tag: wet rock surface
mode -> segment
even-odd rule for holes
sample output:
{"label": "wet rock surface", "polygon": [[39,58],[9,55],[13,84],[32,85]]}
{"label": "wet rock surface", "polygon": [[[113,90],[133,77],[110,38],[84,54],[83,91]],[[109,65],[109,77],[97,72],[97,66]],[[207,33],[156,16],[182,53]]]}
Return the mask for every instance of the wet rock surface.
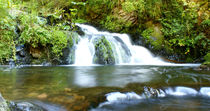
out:
{"label": "wet rock surface", "polygon": [[0,95],[0,111],[8,111],[9,109],[7,102],[1,95],[1,92]]}
{"label": "wet rock surface", "polygon": [[9,101],[5,100],[1,95],[0,93],[0,111],[49,111],[37,105],[30,102],[24,101],[15,101],[17,102]]}
{"label": "wet rock surface", "polygon": [[197,70],[201,70],[210,71],[210,64],[202,64],[201,66],[197,68]]}
{"label": "wet rock surface", "polygon": [[10,110],[13,111],[48,111],[38,106],[28,102],[10,102]]}
{"label": "wet rock surface", "polygon": [[96,51],[94,59],[95,59],[94,62],[98,64],[113,64],[115,63],[115,59],[113,53],[111,45],[106,39],[103,35],[101,38],[96,39],[94,44],[95,46],[95,51]]}

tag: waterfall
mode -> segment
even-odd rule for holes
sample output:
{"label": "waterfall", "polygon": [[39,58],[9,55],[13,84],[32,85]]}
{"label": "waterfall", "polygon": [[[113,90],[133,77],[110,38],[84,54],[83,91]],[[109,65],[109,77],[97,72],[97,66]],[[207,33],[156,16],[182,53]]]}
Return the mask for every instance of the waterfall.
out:
{"label": "waterfall", "polygon": [[94,48],[93,44],[90,43],[88,39],[89,38],[80,38],[80,41],[76,47],[75,56],[76,54],[75,59],[75,65],[91,65],[92,63],[92,61],[94,53]]}
{"label": "waterfall", "polygon": [[138,64],[143,65],[157,65],[170,64],[161,60],[160,58],[154,57],[150,51],[144,47],[135,45],[133,45],[131,41],[129,36],[126,34],[112,33],[99,31],[95,28],[91,26],[82,24],[76,24],[84,33],[84,35],[79,37],[81,39],[80,40],[76,46],[75,55],[75,65],[82,65],[103,64],[115,64],[120,65],[125,64],[130,65],[134,65]]}

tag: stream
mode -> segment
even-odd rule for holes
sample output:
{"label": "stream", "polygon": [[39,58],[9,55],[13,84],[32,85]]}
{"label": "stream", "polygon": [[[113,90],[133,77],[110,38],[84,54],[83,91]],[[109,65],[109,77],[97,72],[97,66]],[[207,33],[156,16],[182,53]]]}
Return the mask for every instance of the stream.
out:
{"label": "stream", "polygon": [[[84,97],[87,98],[90,94],[90,97],[97,97],[96,93],[104,94],[102,95],[107,98],[100,102],[94,107],[88,106],[88,109],[92,111],[116,111],[163,110],[170,110],[174,111],[183,110],[187,111],[188,110],[199,111],[197,110],[208,111],[210,108],[210,75],[208,71],[197,71],[195,66],[156,66],[134,65],[117,65],[113,66],[53,66],[49,67],[37,66],[27,66],[14,69],[4,66],[0,66],[0,91],[5,98],[9,100],[23,100],[36,102],[37,101],[43,102],[46,104],[41,106],[49,109],[49,104],[53,105],[50,108],[53,108],[58,105],[59,107],[72,111],[74,106],[68,107],[71,104],[67,100],[74,102],[74,98]],[[82,99],[81,103],[77,103],[78,107],[83,107],[84,102]],[[102,88],[103,86],[103,90],[99,90]]]}
{"label": "stream", "polygon": [[181,111],[210,111],[210,75],[209,71],[201,71],[196,68],[201,64],[177,64],[164,61],[158,57],[154,56],[149,50],[141,46],[134,45],[127,34],[112,33],[99,31],[95,28],[91,26],[82,24],[76,24],[85,33],[82,35],[78,35],[78,40],[73,47],[74,51],[69,56],[69,65],[50,66],[34,65],[30,66],[30,65],[19,66],[12,68],[9,66],[0,66],[0,91],[2,95],[6,100],[15,101],[24,101],[32,103],[48,111],[87,111],[85,110],[94,111]]}

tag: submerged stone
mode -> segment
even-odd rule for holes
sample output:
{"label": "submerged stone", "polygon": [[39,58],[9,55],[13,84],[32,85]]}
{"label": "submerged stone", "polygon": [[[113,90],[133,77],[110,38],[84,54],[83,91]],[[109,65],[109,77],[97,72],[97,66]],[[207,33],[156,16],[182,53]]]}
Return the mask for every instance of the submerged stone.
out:
{"label": "submerged stone", "polygon": [[22,102],[14,103],[12,101],[10,105],[11,111],[47,111],[42,108],[31,103],[27,102]]}
{"label": "submerged stone", "polygon": [[29,102],[22,101],[20,102],[14,102],[5,100],[1,95],[1,92],[0,95],[0,111],[47,111],[41,107],[38,106]]}

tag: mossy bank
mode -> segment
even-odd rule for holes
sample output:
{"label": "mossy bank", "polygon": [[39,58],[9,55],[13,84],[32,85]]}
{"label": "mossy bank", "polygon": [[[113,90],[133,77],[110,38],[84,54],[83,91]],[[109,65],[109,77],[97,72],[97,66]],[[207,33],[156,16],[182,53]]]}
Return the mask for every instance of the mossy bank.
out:
{"label": "mossy bank", "polygon": [[74,24],[72,24],[70,14],[65,13],[63,9],[67,6],[62,4],[71,4],[64,0],[59,2],[59,4],[55,1],[51,1],[33,0],[24,2],[24,1],[1,0],[0,5],[1,12],[0,23],[0,60],[1,64],[7,64],[11,63],[11,64],[15,63],[16,65],[29,64],[40,64],[44,63],[49,64],[67,64],[72,61],[67,60],[68,57],[74,44],[74,40],[77,37],[73,35],[74,30]]}

